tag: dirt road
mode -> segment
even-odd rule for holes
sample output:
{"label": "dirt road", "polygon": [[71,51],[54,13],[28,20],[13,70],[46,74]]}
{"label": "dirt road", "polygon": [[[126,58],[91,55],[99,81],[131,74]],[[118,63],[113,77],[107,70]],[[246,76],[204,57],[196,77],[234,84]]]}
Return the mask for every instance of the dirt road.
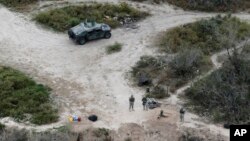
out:
{"label": "dirt road", "polygon": [[[139,29],[132,29],[120,28],[112,31],[113,37],[108,40],[101,40],[90,42],[83,46],[76,45],[68,39],[68,35],[61,33],[57,33],[45,29],[36,24],[26,15],[15,13],[10,11],[4,7],[0,7],[0,55],[0,64],[7,65],[25,72],[39,82],[46,84],[53,88],[53,98],[60,108],[60,121],[54,124],[41,126],[28,125],[17,123],[8,118],[2,119],[0,121],[5,123],[6,125],[24,127],[39,130],[44,130],[62,125],[67,122],[68,116],[73,114],[84,117],[83,126],[106,127],[106,128],[117,129],[123,124],[128,123],[135,123],[139,124],[150,119],[155,116],[158,111],[154,110],[143,112],[141,104],[141,98],[145,90],[137,87],[133,86],[129,80],[128,73],[133,65],[139,60],[140,56],[144,55],[157,54],[157,52],[152,45],[152,38],[160,32],[171,28],[215,15],[211,13],[203,13],[185,12],[181,10],[174,10],[171,6],[165,5],[158,6],[143,4],[143,9],[147,9],[152,12],[152,16],[142,21],[138,22]],[[108,55],[104,52],[106,46],[115,42],[123,43],[123,48],[121,52],[114,54]],[[128,98],[132,93],[135,97],[135,112],[128,112]],[[97,114],[101,119],[95,123],[90,123],[85,118],[90,114]],[[240,18],[246,20],[250,20],[250,14],[235,14]],[[177,113],[173,109],[172,113]],[[181,88],[178,92],[182,92]]]}

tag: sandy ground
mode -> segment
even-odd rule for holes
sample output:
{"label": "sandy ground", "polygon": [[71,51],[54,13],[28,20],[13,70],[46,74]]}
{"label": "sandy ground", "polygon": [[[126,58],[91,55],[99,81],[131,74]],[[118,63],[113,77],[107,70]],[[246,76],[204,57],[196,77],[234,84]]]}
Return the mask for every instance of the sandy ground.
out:
{"label": "sandy ground", "polygon": [[[134,4],[151,12],[152,16],[144,20],[137,23],[140,28],[134,29],[119,28],[112,31],[112,38],[108,40],[99,40],[90,42],[83,46],[77,45],[68,39],[67,34],[53,32],[43,28],[31,21],[30,15],[21,14],[12,12],[4,7],[0,6],[0,55],[0,64],[10,66],[26,73],[39,82],[47,85],[53,88],[52,98],[60,109],[60,121],[54,124],[41,126],[37,126],[17,123],[9,118],[0,119],[0,121],[9,126],[16,126],[39,130],[45,130],[56,126],[60,126],[68,122],[68,116],[73,115],[77,115],[83,117],[83,122],[76,126],[83,129],[85,126],[104,127],[112,129],[117,129],[122,125],[129,123],[135,123],[140,125],[144,122],[155,119],[160,109],[150,110],[146,112],[142,110],[141,99],[145,91],[133,85],[129,79],[129,72],[131,68],[139,59],[143,55],[148,55],[157,54],[156,48],[151,44],[154,37],[160,32],[171,28],[215,15],[216,14],[210,13],[185,12],[181,10],[176,10],[172,7],[167,5],[160,5]],[[178,120],[175,120],[179,127],[184,126],[198,128],[207,128],[218,131],[225,136],[229,136],[228,131],[217,125],[211,125],[203,122],[195,115],[191,113],[187,113],[186,123],[180,125]],[[163,100],[163,109],[169,112],[169,116],[173,115],[177,118],[178,108],[180,103],[177,95],[183,92],[188,86],[185,86],[177,91],[177,93],[167,100]],[[109,55],[105,54],[105,47],[116,42],[123,43],[123,48],[121,52]],[[135,97],[135,111],[129,113],[128,106],[128,98],[132,93]],[[100,119],[96,123],[91,123],[86,119],[89,114],[97,114]],[[241,13],[235,15],[244,20],[250,20],[250,14]],[[211,58],[217,68],[221,65],[216,61],[217,55]],[[169,108],[168,105],[176,106],[176,108]],[[111,0],[113,3],[118,1]]]}

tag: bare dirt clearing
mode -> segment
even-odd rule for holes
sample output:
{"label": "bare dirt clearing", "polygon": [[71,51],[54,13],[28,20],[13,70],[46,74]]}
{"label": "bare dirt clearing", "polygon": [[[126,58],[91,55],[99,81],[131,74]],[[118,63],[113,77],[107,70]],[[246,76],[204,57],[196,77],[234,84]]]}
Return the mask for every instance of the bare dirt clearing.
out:
{"label": "bare dirt clearing", "polygon": [[[113,37],[108,40],[99,40],[90,42],[83,46],[76,45],[68,39],[67,35],[52,32],[42,28],[31,21],[27,19],[25,15],[14,13],[4,7],[0,6],[0,55],[0,64],[6,65],[20,70],[28,74],[39,82],[49,85],[53,90],[53,98],[60,108],[60,121],[58,123],[36,127],[31,125],[18,124],[7,118],[1,120],[6,125],[23,127],[40,130],[44,130],[62,125],[68,121],[68,116],[75,114],[84,118],[82,123],[76,126],[80,128],[88,126],[100,127],[104,127],[112,129],[118,129],[122,124],[129,123],[134,123],[141,124],[146,121],[154,119],[159,112],[159,109],[146,112],[142,110],[141,99],[145,91],[144,89],[138,89],[131,84],[128,79],[128,73],[130,69],[142,55],[148,55],[158,53],[152,48],[151,39],[161,31],[177,26],[195,21],[204,18],[216,15],[214,14],[185,12],[181,11],[176,11],[170,7],[165,5],[161,6],[155,6],[142,4],[151,10],[152,16],[138,23],[139,29],[132,29],[120,28],[112,31]],[[169,113],[170,119],[176,119],[172,123],[176,125],[179,111],[174,108],[168,108],[168,104],[178,106],[178,103],[174,102],[172,98],[166,101],[163,107]],[[121,52],[106,56],[105,47],[116,42],[123,43],[123,49]],[[132,93],[135,97],[135,112],[128,112],[128,98]],[[93,123],[87,122],[86,117],[90,114],[97,114],[100,118],[99,122]],[[244,20],[250,20],[250,14],[236,14],[236,16]],[[188,116],[186,126],[191,127],[188,123],[193,121],[193,116]],[[219,128],[224,136],[228,136],[228,130]],[[212,125],[211,129],[218,127]],[[208,126],[202,126],[205,128],[211,128]],[[179,90],[181,93],[184,89]]]}

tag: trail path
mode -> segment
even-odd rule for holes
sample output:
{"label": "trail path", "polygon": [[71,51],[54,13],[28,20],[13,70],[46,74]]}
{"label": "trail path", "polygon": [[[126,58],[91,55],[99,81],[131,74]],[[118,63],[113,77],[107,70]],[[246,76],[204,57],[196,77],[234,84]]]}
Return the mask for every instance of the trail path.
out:
{"label": "trail path", "polygon": [[[5,8],[0,6],[0,64],[10,66],[25,72],[39,82],[49,85],[53,88],[53,98],[60,108],[60,120],[58,123],[41,126],[28,125],[14,122],[12,119],[8,118],[1,119],[0,122],[10,126],[33,129],[40,131],[62,125],[67,122],[68,116],[74,114],[84,117],[83,126],[105,127],[117,130],[122,124],[134,122],[139,124],[152,118],[158,112],[153,110],[145,112],[141,109],[141,98],[145,91],[133,86],[129,81],[127,75],[131,68],[139,59],[143,55],[149,55],[157,53],[155,48],[153,48],[151,43],[154,37],[160,32],[178,26],[205,18],[214,16],[217,14],[211,13],[185,12],[181,10],[176,10],[172,7],[167,5],[157,5],[135,4],[151,12],[152,16],[142,21],[138,22],[139,28],[135,29],[118,28],[112,31],[113,37],[108,40],[101,40],[90,42],[83,46],[76,45],[68,39],[66,34],[57,33],[44,29],[30,20],[30,17],[17,13],[12,12]],[[105,50],[106,46],[115,42],[123,43],[123,48],[121,52],[114,54],[106,55]],[[128,98],[132,93],[136,100],[134,112],[128,112]],[[84,119],[90,114],[96,114],[101,118],[97,123],[91,123]],[[250,20],[250,14],[241,13],[234,15],[244,20]],[[219,54],[214,54],[212,58],[214,65],[218,67],[221,65],[216,61]],[[177,90],[178,94],[183,92],[187,87]],[[178,99],[173,97],[173,104]],[[194,122],[191,118],[190,122]],[[190,126],[187,122],[187,126]]]}

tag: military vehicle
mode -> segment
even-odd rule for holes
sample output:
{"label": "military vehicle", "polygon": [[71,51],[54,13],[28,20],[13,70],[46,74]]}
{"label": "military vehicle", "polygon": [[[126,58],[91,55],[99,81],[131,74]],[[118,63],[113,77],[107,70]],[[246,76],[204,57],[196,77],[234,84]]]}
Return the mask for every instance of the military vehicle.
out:
{"label": "military vehicle", "polygon": [[84,45],[87,41],[97,39],[103,38],[108,39],[111,37],[111,29],[109,25],[103,23],[89,22],[85,21],[74,27],[73,27],[70,29],[68,31],[69,38],[73,39],[76,42],[81,45]]}

